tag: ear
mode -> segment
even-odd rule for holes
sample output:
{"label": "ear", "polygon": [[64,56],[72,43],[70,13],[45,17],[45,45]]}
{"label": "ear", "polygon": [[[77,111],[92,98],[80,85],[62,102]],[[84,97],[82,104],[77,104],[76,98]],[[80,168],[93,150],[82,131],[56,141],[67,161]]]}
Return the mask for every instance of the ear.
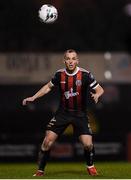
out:
{"label": "ear", "polygon": [[79,64],[79,59],[77,59],[77,64]]}

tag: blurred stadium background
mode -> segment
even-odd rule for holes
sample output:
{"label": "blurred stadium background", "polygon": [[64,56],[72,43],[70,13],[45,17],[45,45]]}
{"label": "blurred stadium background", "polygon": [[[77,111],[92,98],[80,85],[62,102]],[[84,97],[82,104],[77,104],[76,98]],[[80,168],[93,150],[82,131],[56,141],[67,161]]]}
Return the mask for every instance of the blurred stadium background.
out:
{"label": "blurred stadium background", "polygon": [[[18,161],[18,162],[27,161],[34,162],[37,158],[38,149],[44,135],[45,127],[52,116],[58,105],[58,100],[59,96],[57,90],[52,92],[45,97],[40,99],[34,103],[30,104],[26,107],[22,107],[22,99],[33,94],[44,84],[49,81],[55,71],[62,67],[62,56],[64,51],[69,48],[77,49],[81,60],[80,66],[89,69],[104,88],[105,92],[100,102],[95,106],[92,102],[88,109],[91,123],[95,136],[96,160],[101,161],[131,161],[131,81],[131,0],[81,0],[80,2],[75,0],[18,0],[1,0],[0,3],[0,102],[0,160],[9,162]],[[51,156],[51,160],[66,161],[79,161],[83,160],[83,151],[81,145],[77,140],[76,137],[72,137],[72,129],[70,126],[52,148]],[[40,22],[38,16],[38,10],[44,3],[50,3],[58,8],[59,14],[58,20],[53,24],[48,25]]]}

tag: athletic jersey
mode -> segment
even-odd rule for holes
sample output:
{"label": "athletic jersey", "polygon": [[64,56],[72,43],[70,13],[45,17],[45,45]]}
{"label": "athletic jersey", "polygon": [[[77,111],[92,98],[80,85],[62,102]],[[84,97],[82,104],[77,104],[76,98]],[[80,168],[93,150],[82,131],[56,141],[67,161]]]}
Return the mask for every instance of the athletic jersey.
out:
{"label": "athletic jersey", "polygon": [[51,81],[52,85],[57,86],[59,87],[60,97],[60,108],[63,108],[64,110],[75,111],[86,111],[87,105],[87,96],[88,92],[97,87],[98,85],[97,81],[96,81],[91,73],[83,68],[77,67],[75,72],[71,74],[70,74],[65,70],[67,69],[61,69],[57,71]]}

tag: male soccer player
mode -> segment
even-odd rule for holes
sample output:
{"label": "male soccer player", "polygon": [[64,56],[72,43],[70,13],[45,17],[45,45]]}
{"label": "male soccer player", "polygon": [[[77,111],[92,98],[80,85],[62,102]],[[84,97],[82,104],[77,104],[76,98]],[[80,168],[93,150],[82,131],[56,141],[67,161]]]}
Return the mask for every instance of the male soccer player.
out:
{"label": "male soccer player", "polygon": [[54,116],[50,121],[47,126],[46,134],[43,141],[39,154],[39,158],[38,169],[34,176],[43,176],[45,167],[48,160],[49,155],[51,147],[56,140],[63,132],[69,124],[72,124],[74,131],[77,135],[84,148],[84,153],[87,166],[87,170],[90,175],[94,176],[98,174],[96,169],[93,163],[94,159],[94,148],[92,140],[92,132],[89,126],[88,121],[86,110],[87,108],[87,93],[90,92],[91,96],[95,103],[97,103],[99,98],[104,92],[103,88],[99,85],[90,72],[82,68],[78,67],[79,60],[77,54],[75,50],[69,49],[64,54],[64,60],[65,68],[57,71],[51,81],[45,85],[35,94],[31,97],[29,97],[23,100],[23,105],[25,105],[29,102],[32,102],[38,98],[39,98],[50,92],[54,86],[58,86],[60,95],[60,103],[59,107]]}

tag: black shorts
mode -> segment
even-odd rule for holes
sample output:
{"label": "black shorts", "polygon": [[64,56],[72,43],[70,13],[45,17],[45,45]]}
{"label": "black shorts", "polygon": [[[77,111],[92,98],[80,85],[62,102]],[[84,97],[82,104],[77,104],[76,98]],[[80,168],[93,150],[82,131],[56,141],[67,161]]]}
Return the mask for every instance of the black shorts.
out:
{"label": "black shorts", "polygon": [[67,127],[68,125],[72,124],[74,132],[77,136],[84,135],[84,134],[91,135],[92,135],[92,131],[90,127],[88,122],[88,118],[86,114],[87,113],[83,113],[71,112],[62,110],[58,110],[55,115],[49,122],[47,126],[47,130],[51,130],[52,131],[59,135],[62,134]]}

